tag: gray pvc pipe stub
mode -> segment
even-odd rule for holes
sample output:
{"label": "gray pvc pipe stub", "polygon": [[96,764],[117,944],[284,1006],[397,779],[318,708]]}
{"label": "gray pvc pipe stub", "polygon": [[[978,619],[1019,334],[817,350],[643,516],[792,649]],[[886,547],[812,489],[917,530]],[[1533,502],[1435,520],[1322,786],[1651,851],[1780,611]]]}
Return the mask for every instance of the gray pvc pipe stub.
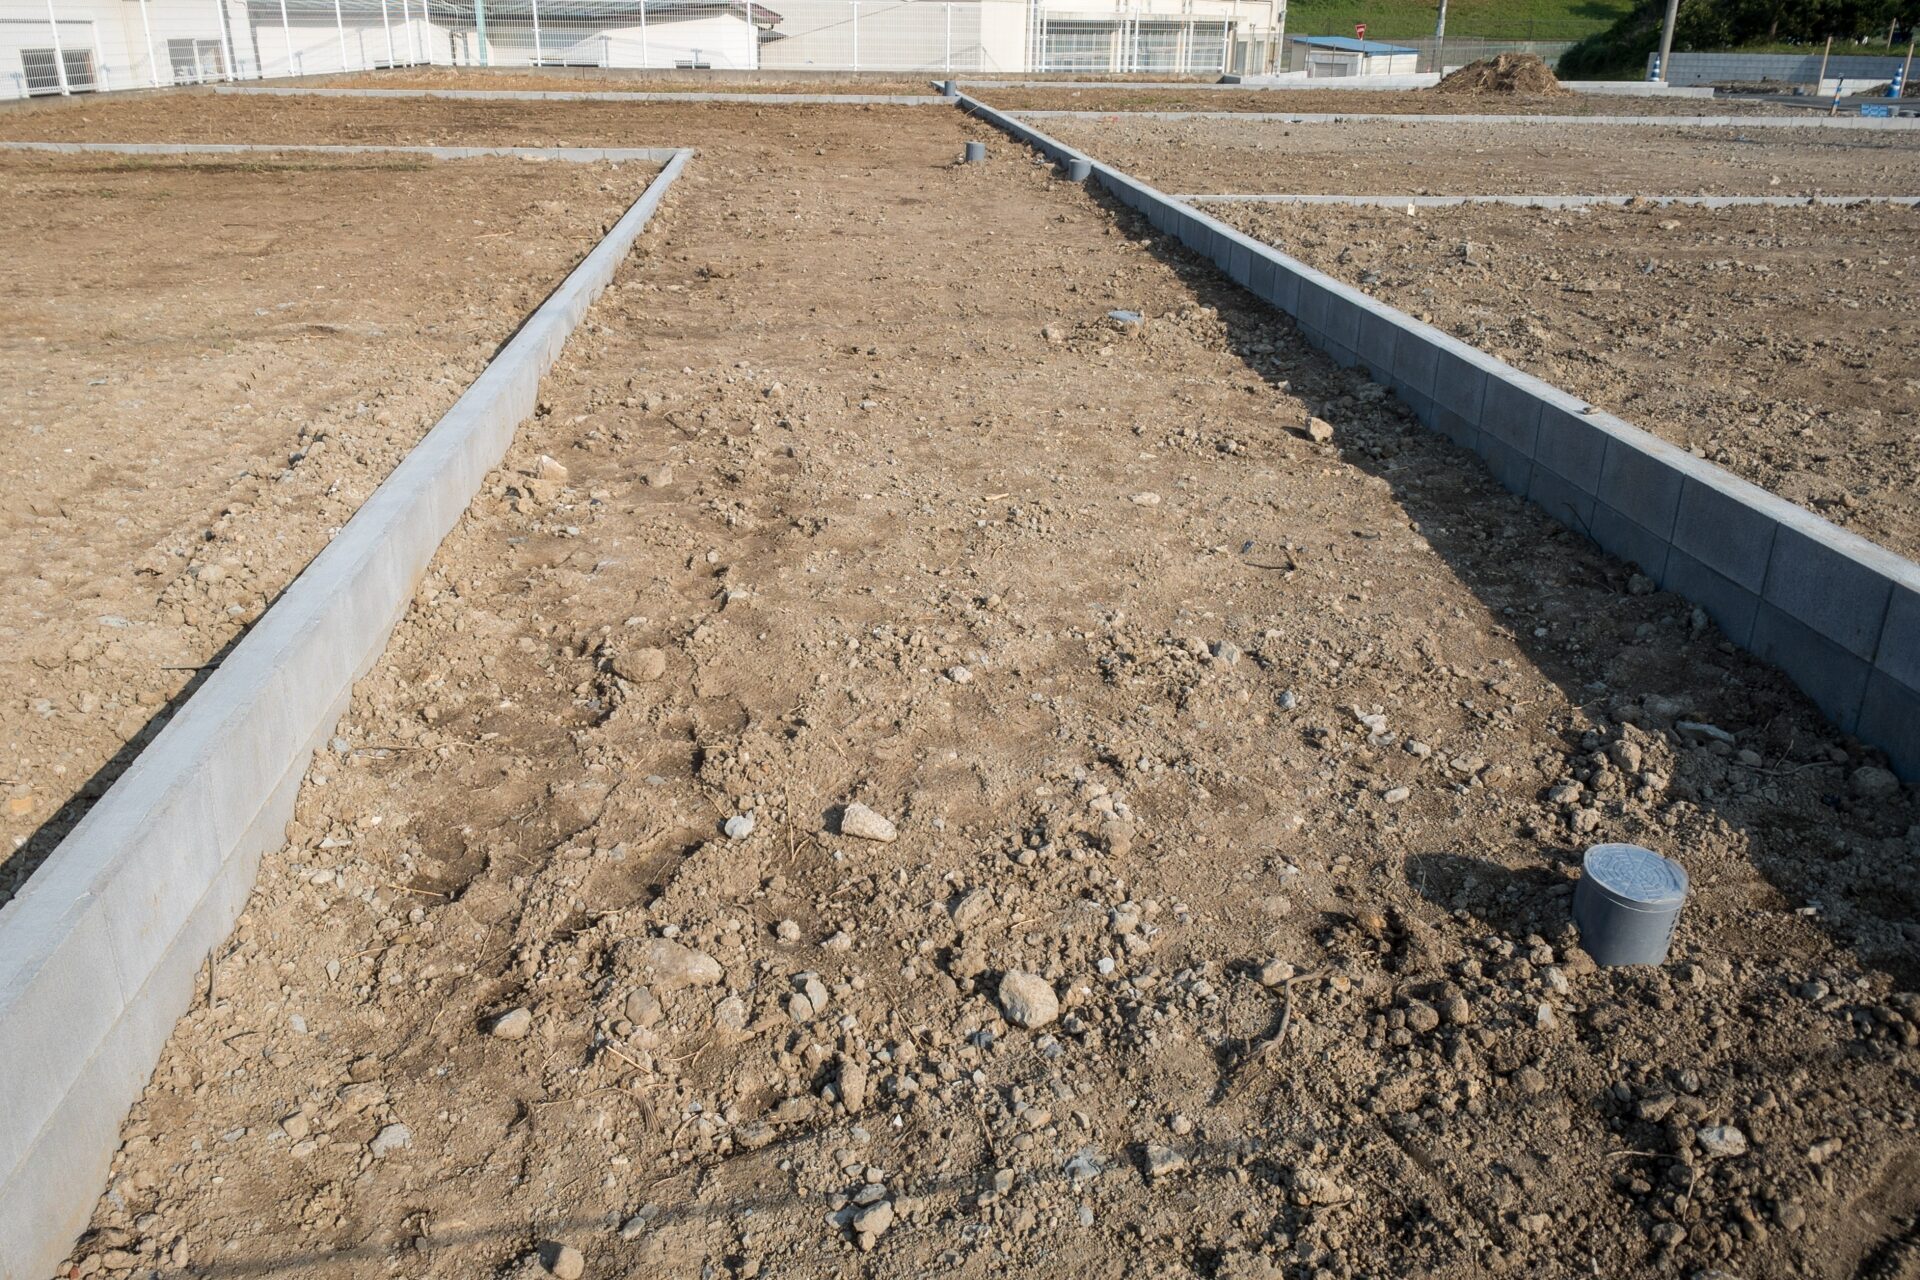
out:
{"label": "gray pvc pipe stub", "polygon": [[987,152],[986,144],[982,142],[970,141],[965,143],[964,158],[964,163],[980,163],[985,161]]}
{"label": "gray pvc pipe stub", "polygon": [[1065,171],[1068,180],[1074,182],[1086,182],[1091,176],[1092,170],[1090,160],[1075,158],[1067,161]]}
{"label": "gray pvc pipe stub", "polygon": [[1597,963],[1608,966],[1658,964],[1666,960],[1676,922],[1688,890],[1688,876],[1681,864],[1643,847],[1626,844],[1603,844],[1590,847],[1583,858],[1582,874],[1573,895],[1573,915],[1584,948]]}

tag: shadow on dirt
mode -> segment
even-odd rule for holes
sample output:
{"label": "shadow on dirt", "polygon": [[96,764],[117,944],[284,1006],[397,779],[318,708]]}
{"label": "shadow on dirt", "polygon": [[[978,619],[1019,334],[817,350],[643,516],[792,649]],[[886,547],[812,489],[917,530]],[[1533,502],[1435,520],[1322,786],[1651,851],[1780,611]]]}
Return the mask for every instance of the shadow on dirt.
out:
{"label": "shadow on dirt", "polygon": [[[1486,609],[1487,625],[1516,644],[1537,672],[1561,690],[1577,712],[1558,732],[1568,768],[1579,769],[1621,719],[1637,720],[1675,745],[1678,765],[1665,798],[1696,807],[1692,821],[1719,824],[1745,841],[1751,863],[1774,889],[1764,902],[1750,890],[1745,905],[1781,910],[1802,907],[1838,943],[1909,990],[1920,980],[1920,843],[1906,834],[1916,821],[1911,788],[1891,798],[1865,799],[1849,793],[1848,772],[1862,763],[1886,763],[1877,751],[1835,730],[1780,672],[1732,646],[1687,600],[1636,583],[1636,570],[1497,484],[1478,457],[1424,427],[1391,396],[1381,396],[1362,369],[1346,370],[1294,336],[1292,320],[1223,278],[1212,263],[1188,251],[1091,184],[1087,193],[1133,239],[1174,272],[1199,302],[1218,311],[1233,354],[1268,384],[1283,384],[1336,428],[1332,449],[1342,462],[1385,482],[1410,523]],[[1564,897],[1542,901],[1525,873],[1438,852],[1409,858],[1405,871],[1415,888],[1445,911],[1470,880],[1487,923],[1564,920]],[[1639,714],[1650,694],[1679,701],[1688,716],[1734,733],[1736,745],[1681,741],[1666,718]],[[1529,833],[1547,859],[1575,864],[1587,843],[1622,836],[1617,802],[1602,836],[1546,827]],[[1710,941],[1751,954],[1795,955],[1748,930]],[[1642,808],[1643,840],[1675,848],[1681,836],[1661,829]]]}

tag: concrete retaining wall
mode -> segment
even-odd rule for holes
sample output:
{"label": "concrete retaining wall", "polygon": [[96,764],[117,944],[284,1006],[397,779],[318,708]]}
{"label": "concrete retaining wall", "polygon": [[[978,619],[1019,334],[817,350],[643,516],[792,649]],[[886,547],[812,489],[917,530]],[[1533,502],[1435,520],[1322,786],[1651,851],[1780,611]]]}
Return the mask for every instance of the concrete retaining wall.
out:
{"label": "concrete retaining wall", "polygon": [[681,151],[267,613],[0,913],[0,1040],[7,1078],[0,1092],[0,1280],[45,1280],[70,1249],[101,1193],[125,1112],[139,1096],[176,1021],[190,1007],[199,966],[229,932],[248,897],[261,853],[280,845],[309,759],[348,705],[352,683],[375,663],[433,554],[535,405],[539,382],[594,298],[608,282],[691,153]]}
{"label": "concrete retaining wall", "polygon": [[1027,119],[1068,118],[1114,120],[1223,120],[1243,122],[1327,123],[1388,122],[1404,125],[1443,124],[1549,126],[1553,125],[1691,128],[1778,129],[1907,130],[1920,129],[1920,118],[1882,118],[1808,113],[1796,115],[1703,115],[1699,116],[1613,115],[1560,116],[1388,113],[1239,112],[1227,111],[1109,111],[1045,109],[1020,112]]}
{"label": "concrete retaining wall", "polygon": [[1550,195],[1449,195],[1241,194],[1178,194],[1169,198],[1189,204],[1233,203],[1297,204],[1402,208],[1442,208],[1469,205],[1494,205],[1549,209],[1566,209],[1599,206],[1625,206],[1637,204],[1722,209],[1753,207],[1795,208],[1885,205],[1904,207],[1920,205],[1920,196],[1849,195],[1791,196],[1700,196],[1678,195],[1651,196],[1607,194]]}
{"label": "concrete retaining wall", "polygon": [[363,154],[399,154],[424,156],[439,160],[507,158],[543,161],[669,163],[682,152],[673,148],[535,147],[486,147],[379,145],[63,142],[0,141],[0,150],[79,154],[89,153],[155,155],[282,153]]}
{"label": "concrete retaining wall", "polygon": [[215,86],[211,92],[221,95],[247,95],[360,98],[406,98],[478,100],[658,102],[688,103],[715,102],[773,105],[817,104],[942,105],[948,101],[939,96],[792,92],[772,93],[693,91],[566,91],[455,89],[405,89],[262,86]]}
{"label": "concrete retaining wall", "polygon": [[[1806,55],[1782,55],[1727,53],[1672,53],[1667,78],[1669,83],[1684,86],[1710,85],[1721,82],[1777,81],[1792,84],[1813,84],[1821,74],[1821,53],[1817,49]],[[1889,81],[1904,59],[1904,52],[1890,56],[1834,55],[1827,60],[1825,75],[1830,79],[1843,78],[1849,81]],[[1655,54],[1647,56],[1649,75]]]}
{"label": "concrete retaining wall", "polygon": [[1361,367],[1413,409],[1423,423],[1479,455],[1498,481],[1707,612],[1732,641],[1780,667],[1838,727],[1886,751],[1901,777],[1920,781],[1920,566],[1838,527],[1320,272],[964,94],[958,104],[1057,161],[1088,160],[1094,181],[1249,291],[1294,318],[1304,339],[1345,367]]}

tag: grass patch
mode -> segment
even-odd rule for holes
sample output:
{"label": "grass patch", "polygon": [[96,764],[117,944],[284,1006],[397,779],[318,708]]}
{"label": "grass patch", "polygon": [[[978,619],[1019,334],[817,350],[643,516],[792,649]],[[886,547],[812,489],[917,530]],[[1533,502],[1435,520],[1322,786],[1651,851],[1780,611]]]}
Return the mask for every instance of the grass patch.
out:
{"label": "grass patch", "polygon": [[[1509,40],[1576,41],[1606,29],[1634,8],[1633,0],[1448,0],[1447,37],[1474,37]],[[1369,39],[1407,39],[1432,37],[1438,9],[1437,0],[1295,0],[1289,5],[1288,33],[1303,35],[1352,35],[1355,22],[1365,22]]]}

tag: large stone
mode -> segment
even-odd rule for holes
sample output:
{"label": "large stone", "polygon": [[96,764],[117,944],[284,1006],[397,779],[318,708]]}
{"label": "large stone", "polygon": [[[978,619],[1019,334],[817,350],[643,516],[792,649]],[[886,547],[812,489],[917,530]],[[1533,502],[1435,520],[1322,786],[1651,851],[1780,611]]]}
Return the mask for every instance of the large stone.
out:
{"label": "large stone", "polygon": [[843,810],[840,823],[841,835],[884,843],[892,843],[897,837],[897,829],[893,823],[863,804],[855,802],[847,805]]}
{"label": "large stone", "polygon": [[712,986],[722,981],[723,971],[718,961],[706,953],[668,939],[648,938],[635,943],[638,965],[654,991],[671,991],[692,986]]}
{"label": "large stone", "polygon": [[998,990],[999,1002],[1008,1021],[1020,1027],[1031,1029],[1046,1025],[1059,1015],[1059,1002],[1053,987],[1043,979],[1030,973],[1014,971],[1004,975]]}

